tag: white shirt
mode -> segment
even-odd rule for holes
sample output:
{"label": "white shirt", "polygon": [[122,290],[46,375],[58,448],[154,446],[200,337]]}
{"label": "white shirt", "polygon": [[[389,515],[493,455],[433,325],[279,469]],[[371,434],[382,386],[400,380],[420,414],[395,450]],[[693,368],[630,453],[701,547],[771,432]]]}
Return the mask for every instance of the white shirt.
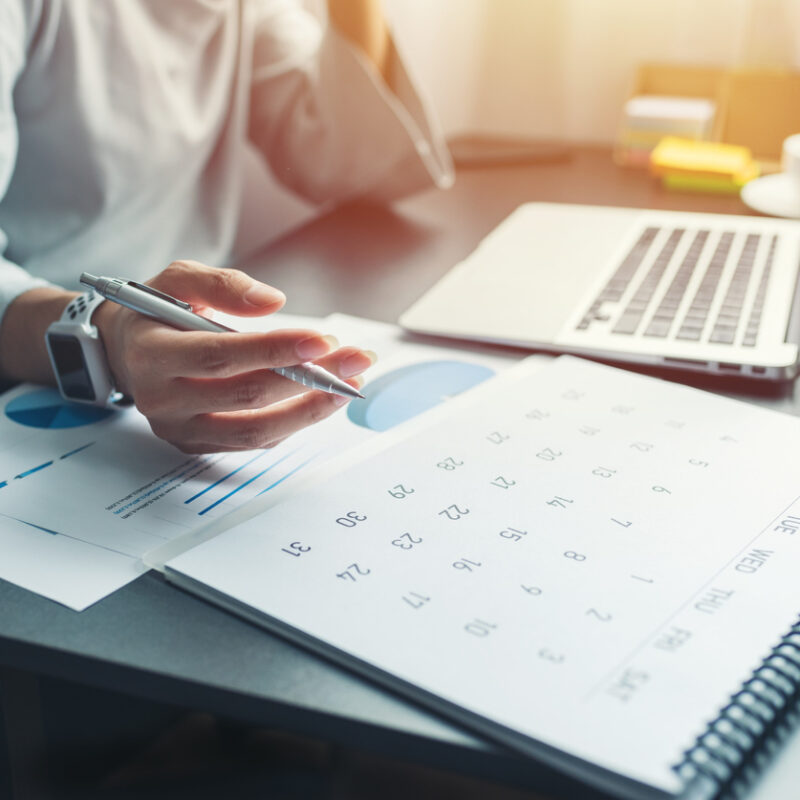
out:
{"label": "white shirt", "polygon": [[16,295],[46,281],[74,288],[81,271],[143,279],[154,275],[176,258],[192,258],[220,265],[229,255],[237,225],[242,192],[243,151],[248,138],[259,149],[279,181],[317,204],[363,194],[385,201],[430,184],[446,187],[452,182],[452,167],[442,139],[398,59],[394,58],[391,91],[368,60],[332,29],[291,0],[1,0],[0,5],[0,316]]}

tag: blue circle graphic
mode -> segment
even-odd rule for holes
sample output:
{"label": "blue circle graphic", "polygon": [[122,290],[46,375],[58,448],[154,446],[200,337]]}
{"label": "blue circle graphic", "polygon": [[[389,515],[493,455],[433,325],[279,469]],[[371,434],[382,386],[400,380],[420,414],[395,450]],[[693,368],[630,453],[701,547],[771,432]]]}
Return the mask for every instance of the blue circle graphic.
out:
{"label": "blue circle graphic", "polygon": [[68,428],[89,425],[104,419],[114,413],[113,409],[68,402],[54,389],[41,389],[25,393],[11,400],[5,407],[5,415],[16,423],[30,427],[41,428]]}
{"label": "blue circle graphic", "polygon": [[377,431],[385,431],[437,405],[448,398],[459,394],[491,377],[495,371],[485,366],[466,362],[443,360],[405,366],[387,373],[361,388],[366,399],[350,402],[347,411],[348,418],[357,425]]}

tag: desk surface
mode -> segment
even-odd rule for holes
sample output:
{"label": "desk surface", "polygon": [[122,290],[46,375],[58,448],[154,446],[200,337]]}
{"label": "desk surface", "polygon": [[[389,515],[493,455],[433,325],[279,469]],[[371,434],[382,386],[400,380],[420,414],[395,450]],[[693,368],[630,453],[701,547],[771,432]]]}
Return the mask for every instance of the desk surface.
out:
{"label": "desk surface", "polygon": [[[406,759],[539,786],[558,785],[556,777],[246,623],[167,585],[158,575],[149,573],[80,615],[0,580],[0,665],[202,709],[264,725],[402,756]],[[327,213],[238,265],[287,292],[289,313],[318,315],[341,311],[391,322],[520,203],[533,200],[736,213],[748,212],[738,198],[666,193],[644,174],[615,168],[606,150],[580,149],[566,162],[460,173],[454,189],[446,193],[431,192],[398,204],[392,211],[350,204]],[[800,415],[793,387],[751,399]]]}

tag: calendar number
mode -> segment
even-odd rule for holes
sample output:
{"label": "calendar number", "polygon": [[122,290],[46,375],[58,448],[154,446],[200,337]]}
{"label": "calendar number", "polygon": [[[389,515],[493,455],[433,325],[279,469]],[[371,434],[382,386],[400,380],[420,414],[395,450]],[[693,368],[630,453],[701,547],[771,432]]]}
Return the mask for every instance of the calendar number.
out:
{"label": "calendar number", "polygon": [[512,527],[499,531],[499,535],[500,537],[514,541],[520,541],[522,537],[527,535],[527,531],[520,530]]}
{"label": "calendar number", "polygon": [[443,459],[437,463],[437,467],[446,471],[453,471],[458,467],[463,466],[464,462],[458,460],[451,456],[448,456]]}
{"label": "calendar number", "polygon": [[601,612],[594,608],[590,608],[586,611],[586,615],[595,619],[601,622],[607,622],[611,621],[612,617],[611,613]]}
{"label": "calendar number", "polygon": [[352,563],[345,568],[342,572],[336,574],[337,577],[346,581],[356,582],[360,578],[364,577],[370,574],[371,570],[363,567],[356,563]]}
{"label": "calendar number", "polygon": [[574,501],[570,499],[560,496],[555,496],[553,499],[546,501],[546,504],[553,507],[563,508],[567,508],[568,505],[573,503]]}
{"label": "calendar number", "polygon": [[658,493],[671,494],[672,492],[664,486],[655,485],[651,487],[653,492]]}
{"label": "calendar number", "polygon": [[490,482],[492,485],[502,489],[508,489],[516,485],[516,481],[512,479],[508,479],[503,476],[498,476]]}
{"label": "calendar number", "polygon": [[452,563],[453,568],[464,571],[471,572],[476,569],[482,566],[482,562],[477,562],[464,558],[463,558],[456,561]]}
{"label": "calendar number", "polygon": [[605,479],[613,477],[616,474],[617,470],[605,467],[600,466],[592,470],[592,474]]}
{"label": "calendar number", "polygon": [[538,421],[540,421],[549,417],[550,413],[541,409],[536,408],[530,411],[525,414],[526,418]]}
{"label": "calendar number", "polygon": [[497,431],[494,431],[485,438],[493,444],[501,444],[509,440],[510,436]]}
{"label": "calendar number", "polygon": [[547,447],[542,450],[536,453],[536,457],[542,460],[550,462],[554,461],[563,454],[562,452],[549,447]]}
{"label": "calendar number", "polygon": [[540,596],[543,590],[537,586],[531,586],[521,585],[521,589],[528,594],[532,596]]}
{"label": "calendar number", "polygon": [[586,436],[593,436],[599,433],[601,429],[591,426],[585,425],[578,428],[578,431],[582,434]]}
{"label": "calendar number", "polygon": [[404,550],[409,550],[413,548],[413,546],[422,543],[423,539],[420,537],[413,537],[410,533],[406,532],[399,537],[392,540],[391,544],[394,546]]}
{"label": "calendar number", "polygon": [[446,508],[438,512],[438,515],[443,516],[452,521],[456,521],[460,519],[464,516],[470,513],[469,508],[462,508],[457,504],[451,504]]}
{"label": "calendar number", "polygon": [[281,548],[282,552],[295,557],[300,557],[302,554],[310,551],[311,547],[298,542],[293,542],[286,548]]}
{"label": "calendar number", "polygon": [[464,630],[471,634],[480,638],[483,638],[487,636],[498,627],[497,625],[480,619],[475,619],[464,626]]}
{"label": "calendar number", "polygon": [[336,519],[336,523],[344,527],[351,528],[355,527],[359,523],[366,521],[367,517],[354,511],[351,511]]}
{"label": "calendar number", "polygon": [[692,458],[688,459],[688,464],[695,466],[703,468],[707,468],[709,466],[709,462],[701,459]]}
{"label": "calendar number", "polygon": [[639,452],[650,452],[655,446],[651,443],[641,441],[637,441],[630,444],[630,448]]}
{"label": "calendar number", "polygon": [[387,491],[393,497],[397,499],[402,499],[415,492],[415,488],[407,488],[402,484],[398,484]]}
{"label": "calendar number", "polygon": [[611,521],[625,528],[629,528],[633,523],[629,520],[627,521],[623,521],[615,518],[611,518]]}
{"label": "calendar number", "polygon": [[543,660],[547,661],[554,664],[564,663],[565,657],[562,653],[555,653],[545,648],[543,648],[538,651],[538,657]]}
{"label": "calendar number", "polygon": [[413,609],[417,610],[423,607],[432,600],[430,597],[412,591],[406,595],[402,596],[402,600]]}
{"label": "calendar number", "polygon": [[586,555],[572,550],[569,550],[562,553],[565,558],[579,562],[582,562],[586,560]]}

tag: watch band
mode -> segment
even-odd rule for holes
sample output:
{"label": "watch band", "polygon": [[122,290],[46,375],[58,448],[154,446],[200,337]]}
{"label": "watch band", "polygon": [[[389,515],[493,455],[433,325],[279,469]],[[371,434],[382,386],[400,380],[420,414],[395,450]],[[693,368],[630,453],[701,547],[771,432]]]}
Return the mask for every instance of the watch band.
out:
{"label": "watch band", "polygon": [[95,309],[106,299],[93,291],[89,291],[76,296],[65,308],[60,319],[63,322],[74,322],[81,325],[91,326],[91,328],[97,330],[91,324],[91,318]]}
{"label": "watch band", "polygon": [[94,292],[87,292],[72,299],[65,308],[59,320],[49,326],[46,336],[47,349],[60,392],[67,400],[102,406],[115,406],[126,400],[114,387],[104,348],[97,329],[91,322],[92,315],[105,298]]}

